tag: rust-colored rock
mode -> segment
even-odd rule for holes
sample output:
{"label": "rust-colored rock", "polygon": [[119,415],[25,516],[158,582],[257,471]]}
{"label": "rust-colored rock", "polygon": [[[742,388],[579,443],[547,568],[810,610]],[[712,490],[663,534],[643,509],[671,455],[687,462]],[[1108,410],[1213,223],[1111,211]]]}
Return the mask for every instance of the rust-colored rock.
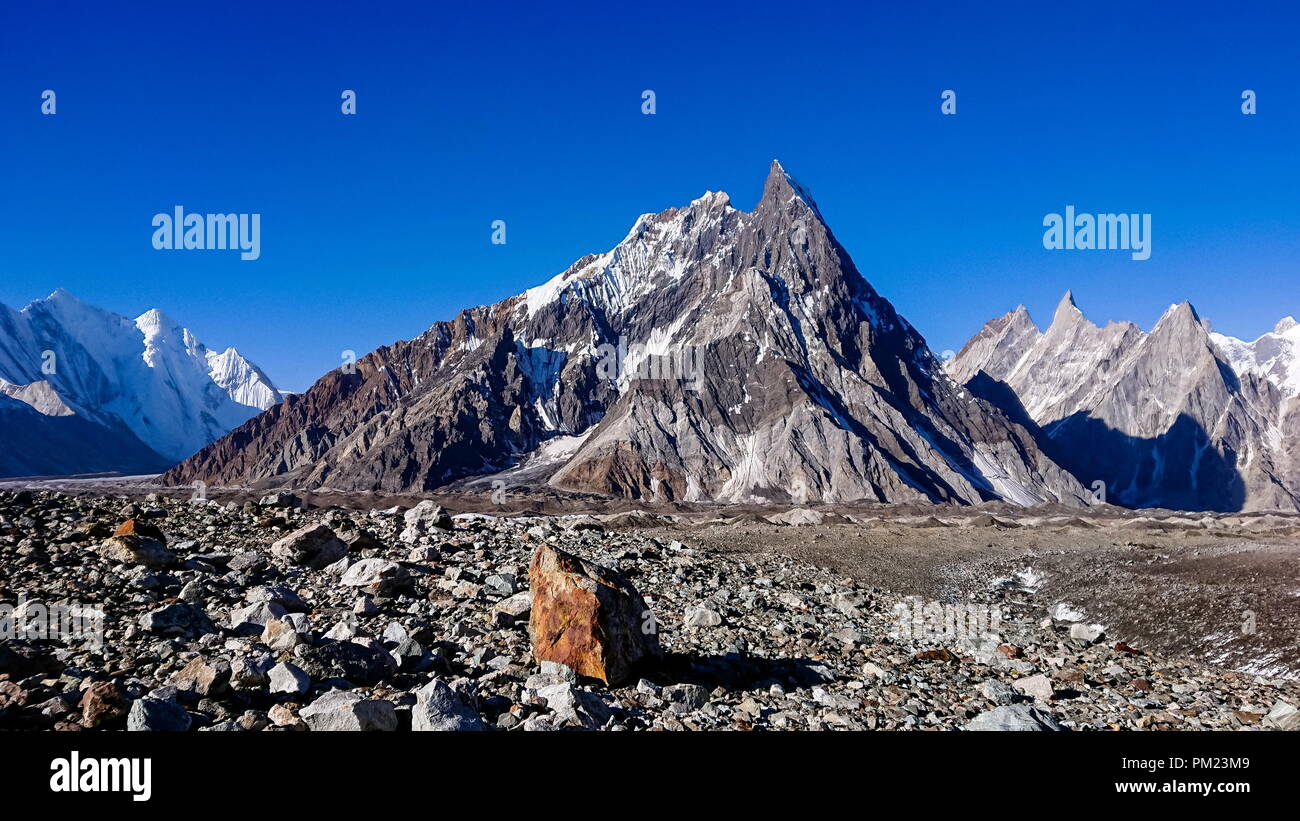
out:
{"label": "rust-colored rock", "polygon": [[566,664],[580,675],[598,679],[613,687],[626,682],[640,662],[661,657],[653,613],[631,583],[618,573],[547,545],[542,545],[534,552],[529,573],[532,601],[529,629],[535,660]]}
{"label": "rust-colored rock", "polygon": [[94,728],[117,720],[126,715],[128,707],[127,701],[120,687],[113,682],[102,681],[94,683],[85,690],[79,705],[82,711],[82,725],[87,728]]}
{"label": "rust-colored rock", "polygon": [[133,518],[125,520],[114,532],[112,536],[131,535],[154,539],[166,546],[167,541],[166,536],[160,528],[143,520]]}

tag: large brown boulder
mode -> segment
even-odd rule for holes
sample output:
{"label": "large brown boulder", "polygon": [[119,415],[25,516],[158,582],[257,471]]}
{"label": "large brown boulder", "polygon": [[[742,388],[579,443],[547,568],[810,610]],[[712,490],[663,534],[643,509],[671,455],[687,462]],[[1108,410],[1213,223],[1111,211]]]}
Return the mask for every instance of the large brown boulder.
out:
{"label": "large brown boulder", "polygon": [[542,545],[534,552],[529,573],[532,601],[529,629],[535,660],[565,664],[581,675],[602,680],[608,685],[616,686],[627,681],[638,664],[661,656],[653,614],[633,585],[618,573],[547,545]]}

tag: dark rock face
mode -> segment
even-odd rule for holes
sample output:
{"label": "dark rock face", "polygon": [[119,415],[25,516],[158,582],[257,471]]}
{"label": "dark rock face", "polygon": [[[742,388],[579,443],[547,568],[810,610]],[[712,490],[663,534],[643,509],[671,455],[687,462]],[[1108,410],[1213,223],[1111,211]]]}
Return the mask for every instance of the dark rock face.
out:
{"label": "dark rock face", "polygon": [[1023,307],[988,323],[949,364],[949,372],[972,391],[1036,428],[1042,448],[1086,485],[1103,482],[1107,501],[1130,506],[1219,511],[1300,510],[1300,476],[1287,443],[1297,441],[1286,433],[1300,427],[1289,397],[1264,376],[1234,372],[1215,337],[1189,304],[1171,306],[1148,334],[1129,321],[1098,327],[1086,319],[1067,292],[1046,332],[1040,332]]}
{"label": "dark rock face", "polygon": [[921,337],[865,280],[833,236],[808,192],[774,162],[762,198],[752,213],[733,209],[726,194],[709,192],[685,207],[641,216],[623,241],[607,253],[585,257],[547,283],[498,304],[468,310],[413,340],[380,348],[358,362],[355,373],[330,372],[305,394],[290,397],[169,471],[163,481],[416,492],[522,465],[532,468],[531,479],[560,489],[661,501],[977,501],[1000,498],[1026,505],[1049,500],[1081,505],[1087,496],[1074,478],[1043,454],[1027,430],[950,380]]}

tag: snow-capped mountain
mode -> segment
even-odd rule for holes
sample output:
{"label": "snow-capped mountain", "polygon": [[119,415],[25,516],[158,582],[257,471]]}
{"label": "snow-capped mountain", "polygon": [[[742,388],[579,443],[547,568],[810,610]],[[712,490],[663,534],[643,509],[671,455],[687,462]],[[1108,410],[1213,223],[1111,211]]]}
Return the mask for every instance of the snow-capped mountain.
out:
{"label": "snow-capped mountain", "polygon": [[1220,348],[1235,372],[1240,375],[1255,374],[1266,378],[1288,397],[1300,396],[1300,325],[1292,316],[1287,316],[1277,323],[1273,331],[1250,342],[1212,332],[1211,337]]}
{"label": "snow-capped mountain", "polygon": [[261,371],[232,348],[220,353],[209,350],[189,332],[158,310],[150,310],[135,320],[85,304],[62,289],[17,311],[0,304],[0,431],[5,447],[0,457],[0,476],[118,471],[135,472],[165,469],[281,400],[281,394]]}
{"label": "snow-capped mountain", "polygon": [[500,475],[508,483],[525,475],[557,489],[662,501],[976,501],[1001,498],[1026,505],[1049,500],[1081,505],[1089,497],[1076,480],[1041,452],[1025,429],[951,380],[916,331],[865,280],[829,230],[809,192],[774,162],[754,211],[736,210],[725,193],[708,192],[687,206],[641,216],[613,250],[585,257],[542,285],[499,303],[464,311],[413,340],[386,346],[361,359],[355,373],[334,372],[167,472],[164,481],[286,485],[354,490],[428,490],[473,477]]}
{"label": "snow-capped mountain", "polygon": [[1040,331],[1022,306],[986,324],[948,365],[948,372],[973,392],[997,403],[1014,417],[1040,428],[1039,442],[1056,461],[1070,469],[1085,485],[1104,481],[1108,500],[1126,505],[1219,510],[1300,509],[1300,486],[1294,442],[1300,423],[1290,398],[1295,395],[1294,322],[1283,321],[1275,332],[1249,344],[1213,333],[1188,302],[1171,306],[1148,333],[1129,321],[1098,327],[1085,318],[1067,292],[1046,331]]}

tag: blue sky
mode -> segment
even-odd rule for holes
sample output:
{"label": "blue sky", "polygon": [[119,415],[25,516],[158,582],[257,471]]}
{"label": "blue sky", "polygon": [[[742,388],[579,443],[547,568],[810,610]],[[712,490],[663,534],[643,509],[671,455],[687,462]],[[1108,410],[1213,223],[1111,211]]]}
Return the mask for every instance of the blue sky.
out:
{"label": "blue sky", "polygon": [[[1213,14],[1188,4],[1096,3],[1053,10],[1043,3],[735,4],[435,4],[78,4],[6,0],[0,7],[0,300],[17,307],[63,286],[84,300],[131,316],[159,306],[213,347],[237,346],[285,389],[303,390],[350,348],[359,352],[420,333],[433,322],[539,284],[580,256],[612,247],[641,213],[684,204],[707,189],[728,191],[739,208],[751,208],[774,156],[811,189],[831,226],[867,278],[925,335],[935,350],[956,349],[986,320],[1023,302],[1042,325],[1067,287],[1092,320],[1131,319],[1148,328],[1170,303],[1188,299],[1223,332],[1251,339],[1300,309],[1300,72],[1297,12],[1240,2]],[[1068,205],[1083,211],[1152,213],[1154,253],[1143,263],[1121,252],[1044,251],[1042,218]],[[246,263],[234,252],[155,251],[150,220],[177,204],[196,211],[261,213],[262,258]],[[357,90],[358,115],[340,114],[341,90]],[[958,92],[957,116],[939,114],[943,89]],[[1258,115],[1240,114],[1242,89],[1258,92]],[[39,114],[43,89],[58,93],[56,116]],[[657,92],[657,114],[640,114],[642,89]],[[507,221],[508,244],[489,243],[495,219]]]}

